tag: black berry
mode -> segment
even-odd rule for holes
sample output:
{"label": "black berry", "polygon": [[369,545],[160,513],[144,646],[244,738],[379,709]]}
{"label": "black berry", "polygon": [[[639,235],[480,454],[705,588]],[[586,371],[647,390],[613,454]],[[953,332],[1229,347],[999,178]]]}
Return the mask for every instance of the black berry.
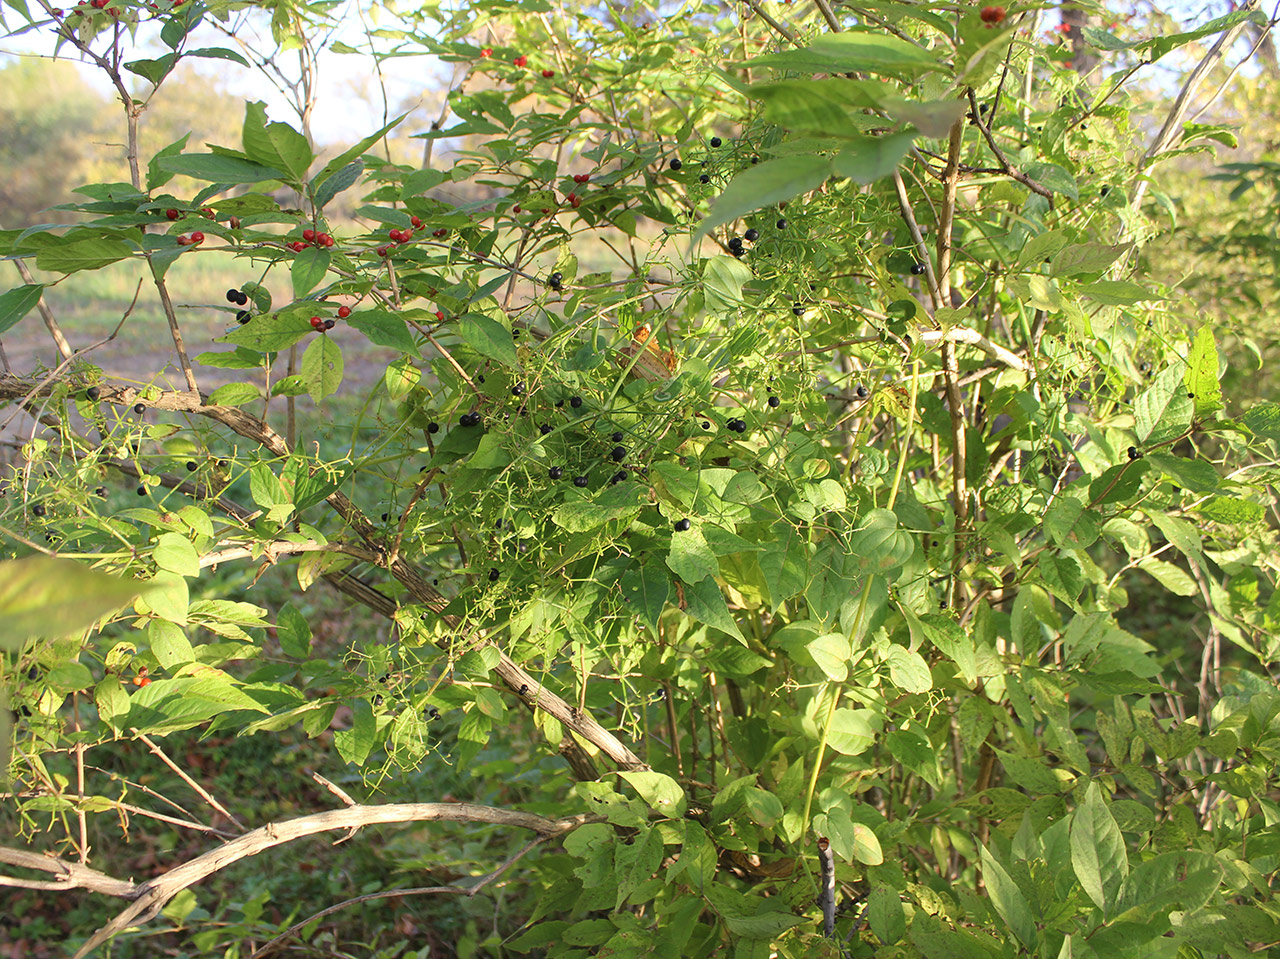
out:
{"label": "black berry", "polygon": [[324,321],[323,325],[323,329],[327,331],[333,329],[336,325],[336,320],[329,318]]}
{"label": "black berry", "polygon": [[440,427],[438,423],[433,421],[428,424],[426,429],[428,433],[433,434],[437,433],[439,431]]}
{"label": "black berry", "polygon": [[488,574],[488,578],[490,582],[496,582],[500,576],[500,571],[496,568],[491,568]]}
{"label": "black berry", "polygon": [[106,494],[106,489],[103,487],[99,487],[95,489],[95,495],[105,498]]}
{"label": "black berry", "polygon": [[522,396],[525,392],[525,388],[523,384],[516,383],[511,389],[512,395],[517,396]]}
{"label": "black berry", "polygon": [[620,470],[612,476],[610,481],[611,485],[616,484],[627,478],[627,472],[624,470]]}
{"label": "black berry", "polygon": [[47,511],[45,506],[42,504],[34,504],[31,509],[32,514],[37,517],[44,517]]}
{"label": "black berry", "polygon": [[717,136],[710,138],[710,146],[713,148],[719,148],[722,144],[722,140]]}
{"label": "black berry", "polygon": [[674,529],[677,531],[688,531],[691,527],[691,522],[688,518],[683,518],[674,523]]}
{"label": "black berry", "polygon": [[549,287],[553,290],[558,291],[562,289],[563,279],[562,273],[557,271],[550,275],[547,282]]}
{"label": "black berry", "polygon": [[708,421],[702,421],[702,427],[705,431],[711,429],[711,423]]}
{"label": "black berry", "polygon": [[911,274],[916,275],[923,275],[926,271],[926,267],[924,263],[917,262],[912,265],[910,269]]}
{"label": "black berry", "polygon": [[570,398],[570,406],[575,409],[581,408],[583,401],[580,396],[574,396]]}
{"label": "black berry", "polygon": [[865,399],[868,395],[868,391],[866,387],[860,384],[855,388],[855,395],[860,399]]}
{"label": "black berry", "polygon": [[754,242],[759,238],[759,234],[758,230],[754,228],[751,228],[745,231],[744,236],[747,241]]}
{"label": "black berry", "polygon": [[611,434],[611,439],[614,443],[618,443],[622,442],[623,438],[623,433],[620,431],[616,431]]}
{"label": "black berry", "polygon": [[480,420],[480,415],[477,413],[469,413],[463,415],[460,419],[460,425],[467,427],[471,427],[479,424]]}
{"label": "black berry", "polygon": [[88,400],[95,401],[99,399],[100,395],[100,389],[95,386],[87,389],[86,394]]}
{"label": "black berry", "polygon": [[787,227],[787,222],[785,218],[779,218],[776,222],[776,228],[779,230],[785,230]]}
{"label": "black berry", "polygon": [[241,295],[240,291],[233,289],[229,289],[226,293],[226,297],[227,301],[234,304],[239,303],[239,298]]}
{"label": "black berry", "polygon": [[247,323],[252,318],[252,314],[246,310],[237,311],[236,318],[237,322],[241,324]]}
{"label": "black berry", "polygon": [[589,482],[589,475],[581,475],[574,478],[574,485],[579,488],[584,488],[588,486]]}
{"label": "black berry", "polygon": [[679,171],[682,167],[682,163],[679,158],[672,158],[669,164],[671,170],[675,171]]}
{"label": "black berry", "polygon": [[549,469],[548,474],[550,479],[555,480],[562,478],[563,474],[563,469],[558,466],[554,466]]}
{"label": "black berry", "polygon": [[1142,453],[1135,447],[1132,446],[1128,448],[1128,457],[1131,461],[1142,458]]}
{"label": "black berry", "polygon": [[701,174],[699,177],[699,182],[704,185],[710,183],[710,176],[706,174]]}
{"label": "black berry", "polygon": [[776,395],[768,397],[768,406],[775,409],[779,407],[780,403],[779,399]]}
{"label": "black berry", "polygon": [[728,248],[733,251],[741,251],[743,248],[743,241],[741,237],[734,236],[727,243]]}
{"label": "black berry", "polygon": [[185,465],[187,471],[192,472],[196,471],[198,467],[195,461],[188,461]]}
{"label": "black berry", "polygon": [[147,490],[146,486],[140,486],[136,490],[137,495],[142,496],[147,496]]}
{"label": "black berry", "polygon": [[134,410],[135,414],[141,415],[145,413],[146,408],[144,404],[140,403],[134,405]]}
{"label": "black berry", "polygon": [[553,431],[553,427],[548,424],[543,424],[539,426],[540,434],[544,436],[549,434]]}
{"label": "black berry", "polygon": [[616,462],[621,462],[625,459],[627,451],[623,446],[620,445],[613,448],[611,452],[611,458]]}
{"label": "black berry", "polygon": [[803,316],[805,311],[805,307],[801,304],[797,304],[793,306],[793,314],[798,317]]}

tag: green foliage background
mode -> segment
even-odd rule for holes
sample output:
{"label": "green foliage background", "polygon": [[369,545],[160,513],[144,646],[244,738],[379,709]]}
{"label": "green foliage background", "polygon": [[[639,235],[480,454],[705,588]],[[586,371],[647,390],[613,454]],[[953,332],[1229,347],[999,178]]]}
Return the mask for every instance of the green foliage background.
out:
{"label": "green foliage background", "polygon": [[[0,395],[27,428],[6,464],[0,519],[14,557],[50,551],[134,582],[140,596],[89,631],[16,627],[2,674],[17,715],[4,816],[19,847],[84,857],[114,875],[140,831],[152,832],[159,870],[206,848],[145,814],[171,789],[193,788],[222,836],[335,805],[299,768],[319,766],[363,803],[461,801],[578,821],[529,848],[521,831],[469,821],[365,829],[361,884],[272,885],[242,866],[164,903],[162,918],[116,935],[112,955],[176,954],[250,956],[275,935],[335,953],[362,939],[368,955],[1048,957],[1246,956],[1279,944],[1277,759],[1275,463],[1280,417],[1253,365],[1273,344],[1224,311],[1264,302],[1217,266],[1184,290],[1164,169],[1233,135],[1173,111],[1168,137],[1135,117],[1151,101],[1132,79],[1147,62],[1192,55],[1267,22],[1251,5],[1188,32],[1101,28],[1046,41],[1040,10],[893,5],[634,9],[607,19],[537,1],[381,11],[364,51],[384,69],[427,55],[457,67],[444,121],[414,131],[422,156],[384,148],[410,120],[371,121],[343,151],[318,156],[305,92],[318,44],[355,52],[326,33],[338,8],[185,3],[37,11],[10,0],[5,14],[98,62],[122,95],[128,181],[86,185],[60,207],[72,224],[0,230],[0,254],[29,271],[0,301],[0,334],[39,322],[38,299],[97,270],[139,269],[152,290],[147,322],[172,337],[176,365],[146,383],[106,374],[90,351],[0,376]],[[190,58],[248,65],[234,38],[266,16],[275,42],[302,65],[293,126],[248,102],[237,141],[146,146],[148,97]],[[425,946],[391,909],[354,928],[314,914],[334,900],[431,884],[453,892],[406,895],[415,922],[440,929]],[[305,800],[215,802],[228,780],[204,769],[218,755],[265,766]],[[234,297],[184,294],[192,257],[235,269]],[[78,592],[50,575],[0,601],[55,610]],[[189,778],[154,790],[133,768],[167,745]],[[107,910],[47,927],[74,947],[97,947]],[[1272,257],[1274,234],[1242,213],[1231,242]],[[217,345],[195,347],[183,305],[225,320]],[[353,343],[376,356],[374,376],[348,376]],[[1233,252],[1203,220],[1200,252]],[[1065,64],[1085,52],[1098,63],[1088,78]],[[1262,160],[1220,175],[1268,178]],[[313,846],[304,875],[335,854]]]}

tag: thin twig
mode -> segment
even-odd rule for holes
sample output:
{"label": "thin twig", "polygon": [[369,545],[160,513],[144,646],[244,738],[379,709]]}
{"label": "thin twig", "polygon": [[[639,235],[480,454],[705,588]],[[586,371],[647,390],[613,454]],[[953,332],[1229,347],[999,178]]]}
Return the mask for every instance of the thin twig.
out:
{"label": "thin twig", "polygon": [[222,815],[242,832],[246,829],[241,822],[219,802],[192,778],[145,734],[133,727],[132,733],[147,746],[151,752],[157,756],[213,809]]}

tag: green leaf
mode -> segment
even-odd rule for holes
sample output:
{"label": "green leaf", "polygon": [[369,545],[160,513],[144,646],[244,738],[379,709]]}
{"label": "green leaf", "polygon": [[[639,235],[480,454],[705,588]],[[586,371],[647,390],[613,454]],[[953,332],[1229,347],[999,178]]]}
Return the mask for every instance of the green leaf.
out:
{"label": "green leaf", "polygon": [[1145,47],[1149,49],[1149,61],[1154,62],[1173,50],[1201,38],[1224,32],[1236,25],[1248,21],[1264,27],[1268,26],[1265,14],[1255,9],[1238,10],[1213,20],[1201,27],[1185,33],[1160,35],[1138,44],[1139,48]]}
{"label": "green leaf", "polygon": [[973,686],[977,681],[977,661],[973,638],[968,634],[951,618],[941,614],[927,614],[919,619],[920,626],[930,642],[956,664],[966,684]]}
{"label": "green leaf", "polygon": [[208,405],[239,406],[260,399],[262,395],[259,387],[253,384],[244,382],[231,382],[217,388],[208,398]]}
{"label": "green leaf", "polygon": [[997,911],[1024,946],[1034,953],[1037,943],[1037,933],[1034,919],[1027,901],[1021,889],[1004,868],[991,854],[985,846],[979,846],[982,865],[983,881]]}
{"label": "green leaf", "polygon": [[310,396],[317,403],[336,392],[343,379],[344,367],[342,352],[334,338],[324,335],[315,337],[305,351],[301,361],[300,373],[307,385]]}
{"label": "green leaf", "polygon": [[867,909],[872,932],[886,945],[892,945],[900,941],[906,934],[906,922],[905,913],[899,893],[890,887],[878,884],[873,886],[869,895]]}
{"label": "green leaf", "polygon": [[312,634],[308,622],[298,609],[291,603],[286,602],[280,609],[277,615],[277,638],[284,653],[289,656],[301,659],[309,657]]}
{"label": "green leaf", "polygon": [[638,613],[646,625],[656,633],[658,626],[658,621],[670,598],[671,588],[669,577],[650,563],[628,569],[621,579],[621,585],[623,596],[630,608]]}
{"label": "green leaf", "polygon": [[946,70],[935,54],[924,48],[893,36],[871,33],[849,31],[822,35],[811,43],[806,51],[827,60],[833,72],[872,72],[908,76],[924,72]]}
{"label": "green leaf", "polygon": [[843,755],[853,756],[861,754],[874,743],[877,729],[881,723],[880,719],[871,709],[857,709],[839,708],[834,711],[827,734],[827,742],[829,747]]}
{"label": "green leaf", "polygon": [[1139,568],[1153,577],[1163,586],[1175,595],[1184,596],[1194,596],[1199,594],[1199,589],[1194,579],[1188,572],[1173,564],[1153,557],[1147,557],[1137,564]]}
{"label": "green leaf", "polygon": [[196,667],[197,672],[192,675],[156,680],[131,695],[128,724],[148,734],[165,734],[195,727],[227,711],[245,711],[267,714],[268,709],[239,689],[225,673],[209,667]]}
{"label": "green leaf", "polygon": [[189,588],[185,578],[173,573],[162,571],[153,576],[145,593],[134,602],[141,612],[151,612],[160,617],[181,625],[187,625],[189,612]]}
{"label": "green leaf", "polygon": [[[1249,430],[1258,436],[1271,440],[1280,441],[1280,405],[1272,403],[1261,403],[1254,406],[1244,413],[1242,420]],[[0,332],[4,327],[0,325]]]}
{"label": "green leaf", "polygon": [[1194,407],[1186,395],[1183,373],[1180,366],[1171,366],[1161,371],[1134,401],[1135,434],[1140,442],[1158,443],[1185,430],[1190,424]]}
{"label": "green leaf", "polygon": [[575,533],[587,532],[614,520],[629,521],[639,514],[642,507],[641,492],[637,486],[629,485],[614,487],[607,491],[596,501],[582,500],[566,502],[559,507],[552,516],[552,521],[562,528]]}
{"label": "green leaf", "polygon": [[724,313],[738,310],[744,305],[743,286],[750,281],[752,275],[750,269],[738,259],[728,256],[715,256],[706,261],[703,286],[707,310],[713,313]]}
{"label": "green leaf", "polygon": [[198,577],[200,570],[199,555],[191,542],[185,537],[175,533],[164,533],[159,536],[152,555],[154,561],[160,569],[176,573],[185,577]]}
{"label": "green leaf", "polygon": [[169,157],[180,155],[184,150],[191,133],[187,133],[177,140],[169,144],[154,154],[148,162],[147,183],[147,191],[153,191],[169,182],[175,174],[171,171],[165,170],[160,166],[160,161]]}
{"label": "green leaf", "polygon": [[460,319],[460,333],[464,342],[478,352],[507,366],[514,369],[519,367],[519,359],[510,330],[486,315],[475,313],[466,313]]}
{"label": "green leaf", "polygon": [[237,157],[214,154],[183,155],[161,158],[158,162],[161,169],[198,179],[227,184],[254,183],[265,181],[287,179],[287,174],[281,170]]}
{"label": "green leaf", "polygon": [[175,624],[164,620],[157,619],[148,624],[147,631],[151,651],[161,666],[167,670],[173,670],[187,663],[194,662],[196,657],[193,647],[183,630]]}
{"label": "green leaf", "polygon": [[346,321],[374,344],[390,348],[406,354],[417,355],[418,351],[413,338],[406,323],[395,314],[382,310],[371,310],[353,314]]}
{"label": "green leaf", "polygon": [[1118,894],[1128,874],[1128,860],[1122,835],[1096,782],[1090,782],[1086,790],[1085,798],[1072,815],[1070,838],[1071,860],[1076,876],[1085,892],[1098,908],[1109,916],[1117,902]]}
{"label": "green leaf", "polygon": [[313,160],[312,151],[304,136],[285,123],[267,121],[265,103],[261,101],[246,103],[246,114],[242,130],[244,151],[251,160],[264,166],[285,171],[295,183],[302,183]]}
{"label": "green leaf", "polygon": [[249,62],[239,53],[228,48],[213,47],[211,48],[202,48],[190,49],[184,52],[183,57],[190,57],[225,60],[235,62],[246,67],[250,66]]}
{"label": "green leaf", "polygon": [[848,637],[840,633],[829,633],[818,637],[806,644],[805,649],[828,678],[834,682],[842,682],[847,678],[849,661],[852,655],[852,650]]}
{"label": "green leaf", "polygon": [[911,147],[915,136],[909,133],[897,133],[882,136],[870,137],[857,137],[841,149],[832,162],[832,168],[837,175],[847,177],[860,184],[869,184],[892,174]]}
{"label": "green leaf", "polygon": [[[349,165],[403,121],[409,114],[405,113],[392,120],[374,133],[366,137],[342,153],[327,162],[323,168],[311,179],[310,187],[318,198],[321,194],[327,180]],[[334,189],[334,196],[339,191]],[[437,185],[439,181],[431,185]]]}
{"label": "green leaf", "polygon": [[752,85],[748,90],[750,97],[762,101],[764,119],[795,132],[808,132],[825,136],[856,137],[862,132],[851,116],[851,110],[880,106],[875,98],[861,94],[861,88],[844,80],[825,79],[787,79],[772,83]]}
{"label": "green leaf", "polygon": [[873,509],[864,516],[850,539],[849,552],[857,564],[859,571],[867,573],[886,573],[906,563],[914,551],[915,543],[911,536],[898,528],[898,518],[893,512],[882,509]]}
{"label": "green leaf", "polygon": [[650,771],[625,771],[619,773],[620,777],[630,784],[650,808],[667,817],[676,818],[682,815],[685,809],[686,798],[682,788],[673,778],[662,773]]}
{"label": "green leaf", "polygon": [[46,247],[39,251],[36,258],[36,264],[39,269],[68,274],[82,270],[95,270],[133,255],[137,252],[136,248],[122,240],[110,238],[92,238]]}
{"label": "green leaf", "polygon": [[145,79],[154,86],[159,86],[162,81],[172,70],[177,60],[177,54],[169,53],[155,59],[141,59],[123,64],[126,70]]}
{"label": "green leaf", "polygon": [[322,209],[339,194],[357,182],[364,169],[363,160],[357,159],[343,167],[326,179],[320,187],[316,190],[314,202],[317,209]]}
{"label": "green leaf", "polygon": [[815,156],[795,156],[770,160],[747,168],[730,182],[715,201],[707,217],[700,222],[693,238],[694,244],[717,227],[754,211],[795,197],[818,187],[831,175],[831,162],[827,159]]}
{"label": "green leaf", "polygon": [[33,308],[37,305],[43,293],[44,284],[30,284],[11,289],[0,295],[0,335],[14,326]]}
{"label": "green leaf", "polygon": [[74,561],[38,555],[0,563],[0,621],[5,625],[0,634],[0,649],[15,650],[33,636],[59,638],[89,627],[102,617],[128,604],[143,590],[142,584],[100,572]]}
{"label": "green leaf", "polygon": [[932,675],[927,663],[919,653],[900,645],[891,645],[886,658],[890,673],[890,678],[893,683],[905,692],[915,694],[927,692],[933,687]]}
{"label": "green leaf", "polygon": [[328,250],[314,247],[307,247],[295,255],[291,268],[291,275],[295,299],[306,297],[324,277],[330,265],[331,256]]}
{"label": "green leaf", "polygon": [[[360,698],[351,702],[352,724],[350,730],[340,730],[334,734],[334,745],[344,761],[358,767],[362,765],[373,748],[377,727],[371,704],[367,699]],[[468,717],[478,721],[481,725],[488,724],[491,720],[472,712]],[[478,730],[467,730],[469,739],[473,733],[478,734]],[[460,729],[460,737],[464,731]]]}
{"label": "green leaf", "polygon": [[692,585],[719,574],[719,564],[700,528],[695,527],[685,531],[673,532],[665,564],[687,584]]}
{"label": "green leaf", "polygon": [[1035,162],[1027,165],[1023,170],[1027,175],[1055,193],[1060,193],[1067,196],[1073,200],[1079,200],[1079,193],[1076,181],[1072,174],[1062,167],[1049,162]]}
{"label": "green leaf", "polygon": [[221,338],[220,342],[227,342],[251,348],[263,353],[277,352],[284,350],[315,332],[309,322],[310,308],[305,305],[284,308],[279,312],[256,317],[250,322]]}
{"label": "green leaf", "polygon": [[1223,404],[1219,378],[1219,360],[1211,326],[1205,325],[1198,330],[1190,351],[1185,379],[1185,384],[1189,393],[1193,394],[1195,416],[1204,416],[1222,409]]}
{"label": "green leaf", "polygon": [[714,578],[708,577],[701,582],[685,589],[688,615],[698,621],[722,631],[735,638],[744,645],[748,644],[729,610],[722,593]]}

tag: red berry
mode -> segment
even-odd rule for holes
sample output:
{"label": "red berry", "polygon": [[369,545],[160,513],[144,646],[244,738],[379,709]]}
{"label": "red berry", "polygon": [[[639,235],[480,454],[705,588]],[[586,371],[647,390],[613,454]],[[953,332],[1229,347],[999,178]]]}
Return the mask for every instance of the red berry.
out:
{"label": "red berry", "polygon": [[150,684],[153,681],[148,677],[144,675],[139,675],[133,680],[134,684],[139,687],[144,687]]}
{"label": "red berry", "polygon": [[180,212],[176,209],[171,208],[166,210],[166,216],[169,221],[177,221],[181,216]]}
{"label": "red berry", "polygon": [[323,234],[323,244],[326,248],[334,246],[335,242],[334,238],[329,234]]}
{"label": "red berry", "polygon": [[202,243],[205,238],[204,234],[199,231],[191,233],[191,243],[196,244]]}
{"label": "red berry", "polygon": [[527,64],[527,56],[521,55],[513,59],[513,64],[517,67],[524,68]]}
{"label": "red berry", "polygon": [[554,76],[554,71],[549,69],[545,69],[541,71],[542,77],[549,79]]}
{"label": "red berry", "polygon": [[324,320],[318,316],[312,316],[310,319],[310,325],[315,329],[319,329],[324,325]]}
{"label": "red berry", "polygon": [[981,20],[988,25],[994,25],[1000,23],[1005,17],[1005,8],[1001,6],[987,6],[982,8],[980,15]]}
{"label": "red berry", "polygon": [[188,245],[192,242],[190,238],[185,235],[181,235],[177,237],[177,242],[180,246],[184,246]]}
{"label": "red berry", "polygon": [[339,318],[346,318],[350,316],[352,311],[351,311],[350,307],[344,305],[338,308],[337,314]]}
{"label": "red berry", "polygon": [[303,239],[308,242],[314,241],[316,237],[316,232],[311,229],[305,229],[302,234]]}
{"label": "red berry", "polygon": [[545,208],[541,208],[541,212],[544,216],[545,215],[549,214],[550,210],[549,209],[544,207]]}
{"label": "red berry", "polygon": [[519,214],[522,210],[521,205],[517,204],[513,206],[512,211],[515,214]]}
{"label": "red berry", "polygon": [[443,321],[445,318],[443,311],[438,310],[434,313],[439,321]]}
{"label": "red berry", "polygon": [[401,231],[400,240],[401,244],[402,243],[408,242],[413,239],[413,235],[414,235],[412,230],[405,230]]}
{"label": "red berry", "polygon": [[411,223],[414,228],[422,228],[422,221],[418,216],[414,215],[415,216],[411,216]]}
{"label": "red berry", "polygon": [[210,207],[206,207],[201,210],[203,216],[208,219],[215,220],[216,218],[216,213],[214,209]]}
{"label": "red berry", "polygon": [[306,248],[304,243],[300,241],[292,241],[287,246],[295,252],[300,252]]}
{"label": "red berry", "polygon": [[394,228],[389,231],[388,235],[390,239],[394,241],[399,242],[401,238],[401,232],[398,228]]}
{"label": "red berry", "polygon": [[53,16],[58,17],[62,17],[64,12],[61,8],[54,8],[52,11]]}
{"label": "red berry", "polygon": [[570,200],[571,207],[575,209],[579,208],[581,204],[581,199],[575,196]]}
{"label": "red berry", "polygon": [[386,257],[388,253],[388,247],[382,246],[378,247],[376,251],[378,256],[382,257]]}
{"label": "red berry", "polygon": [[480,56],[483,58],[490,58],[493,52],[492,48],[483,48],[480,52]]}
{"label": "red berry", "polygon": [[575,192],[571,192],[566,196],[566,200],[571,203],[578,198]]}
{"label": "red berry", "polygon": [[442,237],[447,236],[448,230],[444,228],[441,228],[433,231],[433,236],[438,237]]}

